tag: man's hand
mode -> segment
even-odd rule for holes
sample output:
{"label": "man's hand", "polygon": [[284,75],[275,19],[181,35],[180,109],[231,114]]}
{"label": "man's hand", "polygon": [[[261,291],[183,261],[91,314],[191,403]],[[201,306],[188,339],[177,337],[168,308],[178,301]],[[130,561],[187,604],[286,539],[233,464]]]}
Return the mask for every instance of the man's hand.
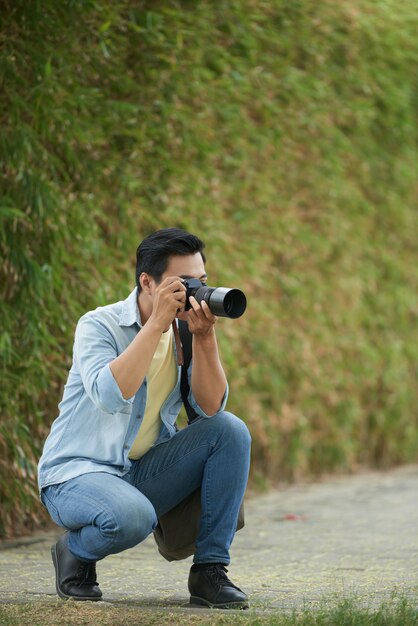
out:
{"label": "man's hand", "polygon": [[156,286],[153,296],[153,306],[151,314],[141,330],[124,351],[111,362],[109,366],[124,399],[132,398],[140,387],[148,371],[163,332],[168,330],[178,311],[184,310],[186,295],[186,289],[181,279],[175,276],[168,277]]}
{"label": "man's hand", "polygon": [[178,277],[168,277],[157,286],[154,294],[153,309],[149,319],[151,323],[163,332],[167,330],[179,312],[184,310],[186,298],[186,288],[182,280]]}
{"label": "man's hand", "polygon": [[196,299],[192,296],[190,298],[190,303],[191,307],[188,313],[187,321],[190,332],[194,335],[203,336],[211,334],[217,319],[210,310],[208,304],[203,300],[200,305]]}

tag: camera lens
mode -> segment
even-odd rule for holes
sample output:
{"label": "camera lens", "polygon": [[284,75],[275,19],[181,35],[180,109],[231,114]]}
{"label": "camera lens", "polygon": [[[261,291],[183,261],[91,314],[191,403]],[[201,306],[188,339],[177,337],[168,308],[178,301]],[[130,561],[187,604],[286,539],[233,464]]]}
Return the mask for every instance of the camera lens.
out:
{"label": "camera lens", "polygon": [[235,319],[241,316],[246,310],[247,301],[243,292],[237,289],[216,288],[211,292],[207,301],[210,309],[216,315]]}
{"label": "camera lens", "polygon": [[228,317],[234,319],[239,317],[246,311],[247,301],[245,295],[241,290],[233,288],[216,288],[207,286],[197,279],[188,279],[184,281],[186,286],[186,305],[185,310],[190,310],[190,305],[189,298],[193,295],[200,304],[204,300],[208,305],[212,313],[217,316],[224,317]]}
{"label": "camera lens", "polygon": [[247,303],[246,298],[243,292],[237,289],[230,289],[226,294],[224,298],[223,305],[226,315],[231,318],[238,318],[245,312]]}

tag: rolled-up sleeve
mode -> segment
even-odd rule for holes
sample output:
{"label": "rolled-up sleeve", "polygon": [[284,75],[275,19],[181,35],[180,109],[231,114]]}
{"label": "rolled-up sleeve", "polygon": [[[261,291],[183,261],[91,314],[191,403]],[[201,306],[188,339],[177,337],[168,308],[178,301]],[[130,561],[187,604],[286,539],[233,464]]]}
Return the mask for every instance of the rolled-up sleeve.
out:
{"label": "rolled-up sleeve", "polygon": [[94,318],[86,316],[80,319],[76,329],[74,347],[74,362],[79,373],[85,390],[92,402],[102,411],[107,413],[128,412],[135,396],[125,400],[110,368],[110,364],[118,355],[116,343],[110,332],[101,322]]}
{"label": "rolled-up sleeve", "polygon": [[229,386],[227,382],[227,384],[225,392],[219,408],[216,412],[210,415],[204,412],[203,410],[197,402],[191,388],[191,382],[192,360],[188,369],[188,374],[189,390],[188,401],[193,410],[200,416],[205,418],[209,418],[224,410],[227,403],[229,392]]}

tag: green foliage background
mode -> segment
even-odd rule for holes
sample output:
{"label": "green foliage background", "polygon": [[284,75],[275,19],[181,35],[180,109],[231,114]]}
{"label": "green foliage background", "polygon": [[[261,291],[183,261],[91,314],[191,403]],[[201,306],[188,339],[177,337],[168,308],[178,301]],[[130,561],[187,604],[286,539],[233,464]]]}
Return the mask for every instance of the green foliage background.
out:
{"label": "green foliage background", "polygon": [[245,0],[188,2],[1,0],[0,113],[1,118],[0,285],[1,420],[0,429],[0,535],[20,531],[43,520],[36,494],[36,463],[58,403],[69,365],[74,327],[80,314],[95,306],[126,297],[134,283],[135,249],[141,239],[157,228],[175,225],[197,232],[207,243],[209,283],[245,287],[250,305],[243,319],[218,323],[224,363],[231,380],[230,408],[247,420],[254,438],[253,480],[295,479],[314,474],[416,461],[418,441],[417,334],[418,299],[417,214],[418,7],[415,0],[353,0],[348,4],[325,0]]}

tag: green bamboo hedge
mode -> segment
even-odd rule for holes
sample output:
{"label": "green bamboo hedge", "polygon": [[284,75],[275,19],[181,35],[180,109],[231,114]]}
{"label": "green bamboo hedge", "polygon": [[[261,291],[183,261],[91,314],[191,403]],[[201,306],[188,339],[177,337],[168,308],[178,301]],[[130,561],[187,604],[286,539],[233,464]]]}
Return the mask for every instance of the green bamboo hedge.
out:
{"label": "green bamboo hedge", "polygon": [[133,285],[135,250],[140,239],[157,228],[175,225],[195,231],[207,242],[209,283],[243,287],[249,298],[249,310],[240,321],[221,320],[218,325],[223,358],[232,385],[229,408],[245,418],[254,436],[252,480],[262,482],[416,461],[418,444],[417,331],[418,302],[417,209],[418,8],[415,0],[353,0],[349,3],[309,0],[246,0],[191,2],[7,0],[1,1],[0,178],[0,290],[1,417],[0,430],[0,535],[18,533],[43,521],[35,487],[36,465],[44,438],[56,413],[71,356],[73,331],[78,317],[87,309],[125,297]]}

